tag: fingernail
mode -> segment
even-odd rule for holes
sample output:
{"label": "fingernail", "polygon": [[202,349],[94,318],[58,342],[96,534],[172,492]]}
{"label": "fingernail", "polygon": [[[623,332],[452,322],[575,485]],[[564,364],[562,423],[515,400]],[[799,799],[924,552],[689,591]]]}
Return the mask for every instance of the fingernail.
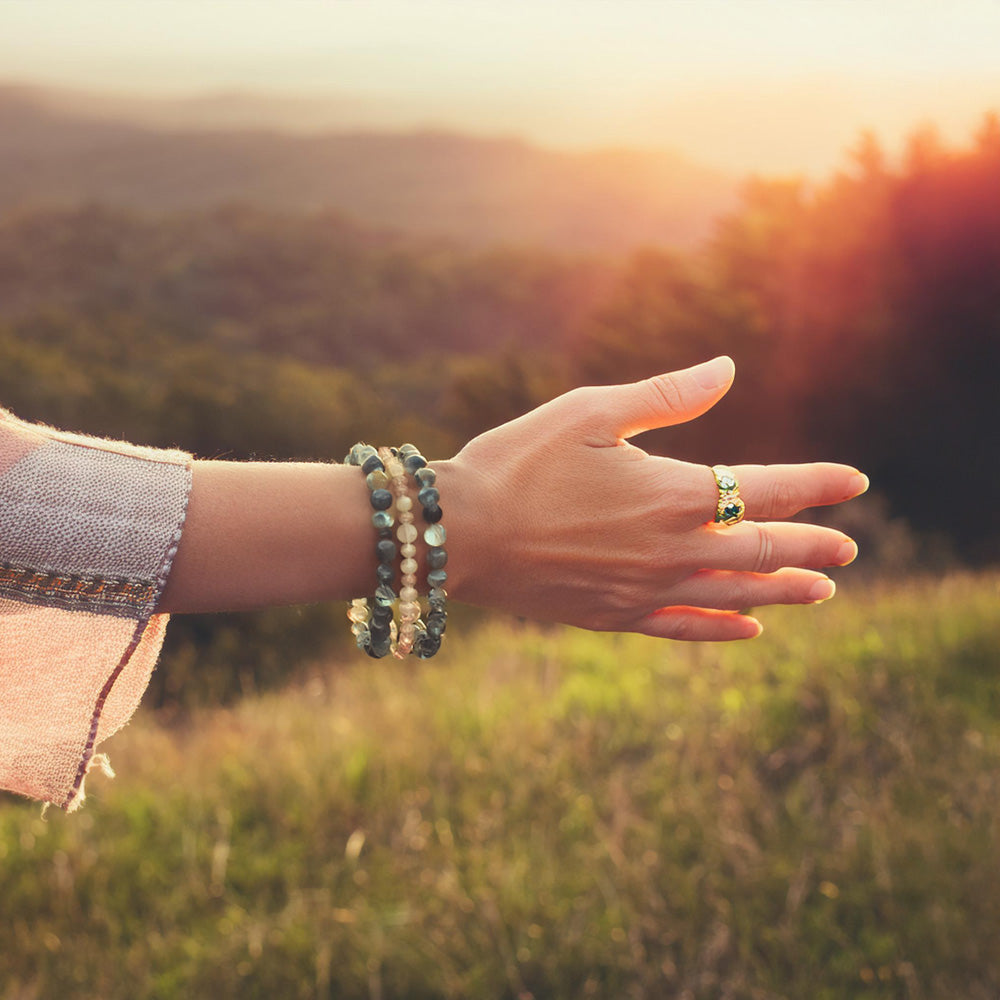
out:
{"label": "fingernail", "polygon": [[808,596],[810,603],[820,603],[833,597],[836,591],[836,587],[834,581],[828,578],[816,581],[809,592]]}
{"label": "fingernail", "polygon": [[861,473],[858,473],[850,479],[848,484],[851,497],[855,497],[864,493],[869,489],[870,482],[867,476]]}
{"label": "fingernail", "polygon": [[856,544],[853,540],[848,539],[844,542],[839,550],[835,561],[835,565],[845,566],[854,561],[858,554],[858,548]]}
{"label": "fingernail", "polygon": [[720,356],[710,361],[694,367],[691,371],[700,387],[706,390],[712,390],[728,384],[732,381],[735,369],[734,361],[727,356]]}

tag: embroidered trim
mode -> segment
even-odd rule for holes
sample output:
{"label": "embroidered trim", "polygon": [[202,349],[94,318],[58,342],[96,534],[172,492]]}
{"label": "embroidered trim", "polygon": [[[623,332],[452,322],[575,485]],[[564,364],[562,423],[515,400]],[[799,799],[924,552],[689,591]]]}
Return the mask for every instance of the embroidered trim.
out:
{"label": "embroidered trim", "polygon": [[109,579],[68,574],[56,574],[0,563],[0,596],[50,606],[89,611],[125,617],[137,617],[150,611],[158,591],[157,581]]}
{"label": "embroidered trim", "polygon": [[126,667],[137,648],[149,623],[148,619],[143,619],[137,623],[131,639],[117,664],[100,691],[92,716],[88,739],[71,789],[61,807],[64,811],[73,811],[81,805],[85,797],[83,793],[83,783],[93,758],[101,716],[105,701],[122,671]]}

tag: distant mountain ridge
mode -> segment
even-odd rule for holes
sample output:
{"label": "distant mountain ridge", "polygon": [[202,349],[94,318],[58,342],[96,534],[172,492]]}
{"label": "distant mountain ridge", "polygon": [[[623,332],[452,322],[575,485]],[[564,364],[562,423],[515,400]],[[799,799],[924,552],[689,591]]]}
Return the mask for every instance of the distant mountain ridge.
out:
{"label": "distant mountain ridge", "polygon": [[[444,131],[387,132],[365,131],[308,133],[263,129],[159,126],[134,120],[142,114],[142,100],[134,99],[123,106],[90,106],[54,92],[10,86],[0,88],[0,213],[33,207],[97,202],[150,211],[205,208],[239,201],[287,211],[335,210],[366,225],[415,235],[441,237],[472,246],[502,243],[574,251],[623,252],[640,245],[689,246],[704,238],[716,217],[735,203],[735,179],[666,151],[610,150],[576,153],[546,150],[516,138],[483,139]],[[236,96],[224,102],[230,113],[243,106]]]}

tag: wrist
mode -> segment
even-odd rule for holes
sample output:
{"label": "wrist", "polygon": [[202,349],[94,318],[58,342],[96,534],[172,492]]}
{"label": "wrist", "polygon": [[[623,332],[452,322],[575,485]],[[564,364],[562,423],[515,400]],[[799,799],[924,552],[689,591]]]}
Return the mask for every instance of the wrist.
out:
{"label": "wrist", "polygon": [[[490,521],[488,513],[491,508],[489,484],[485,476],[458,458],[430,462],[436,473],[444,515],[441,522],[447,533],[447,581],[445,586],[450,598],[470,604],[488,604],[483,582],[496,575],[497,567],[489,553],[492,548],[487,532]],[[426,545],[421,555],[426,575]]]}

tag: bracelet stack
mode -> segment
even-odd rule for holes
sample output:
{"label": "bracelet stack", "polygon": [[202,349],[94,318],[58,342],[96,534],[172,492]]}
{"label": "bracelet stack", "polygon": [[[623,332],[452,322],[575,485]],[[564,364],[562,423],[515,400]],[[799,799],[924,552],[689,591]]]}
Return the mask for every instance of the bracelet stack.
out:
{"label": "bracelet stack", "polygon": [[[442,512],[435,473],[414,445],[379,449],[360,443],[353,446],[344,463],[360,467],[365,476],[376,537],[376,583],[374,598],[353,599],[347,613],[358,647],[376,659],[390,652],[399,660],[414,652],[421,659],[428,659],[439,651],[447,621],[445,527],[441,524]],[[417,541],[420,536],[413,509],[414,504],[407,487],[407,473],[413,481],[424,524],[423,539],[427,547],[428,615],[422,621],[418,587]],[[393,611],[398,598],[394,590],[397,552],[396,539],[399,543],[400,583],[398,599],[398,626]]]}

